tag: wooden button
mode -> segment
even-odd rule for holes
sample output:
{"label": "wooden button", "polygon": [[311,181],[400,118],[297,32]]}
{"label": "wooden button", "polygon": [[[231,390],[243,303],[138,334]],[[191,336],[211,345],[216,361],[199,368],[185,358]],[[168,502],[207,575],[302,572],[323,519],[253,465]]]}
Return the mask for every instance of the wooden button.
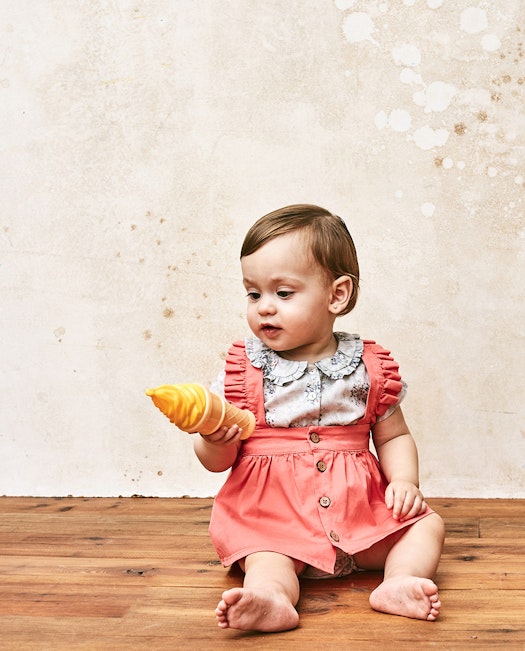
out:
{"label": "wooden button", "polygon": [[322,472],[326,471],[327,467],[326,463],[323,461],[318,461],[316,465],[318,471]]}
{"label": "wooden button", "polygon": [[319,502],[322,507],[325,508],[329,507],[331,503],[331,501],[329,497],[323,496],[325,497],[320,498]]}
{"label": "wooden button", "polygon": [[310,435],[310,441],[314,443],[319,443],[320,439],[320,437],[318,433],[316,432],[312,432]]}

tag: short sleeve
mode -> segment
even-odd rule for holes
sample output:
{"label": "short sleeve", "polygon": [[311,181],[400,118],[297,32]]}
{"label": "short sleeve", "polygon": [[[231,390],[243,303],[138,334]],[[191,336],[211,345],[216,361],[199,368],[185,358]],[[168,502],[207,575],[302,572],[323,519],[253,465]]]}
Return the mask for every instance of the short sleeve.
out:
{"label": "short sleeve", "polygon": [[394,411],[398,408],[405,397],[408,389],[407,384],[401,379],[402,388],[398,396],[398,399],[396,403],[387,408],[386,412],[382,416],[378,417],[376,422],[380,422],[387,419],[388,417],[392,415]]}
{"label": "short sleeve", "polygon": [[404,386],[399,371],[399,365],[391,356],[390,351],[371,340],[365,340],[364,360],[371,378],[368,415],[374,423],[385,418],[385,414],[391,415],[404,396],[403,392]]}

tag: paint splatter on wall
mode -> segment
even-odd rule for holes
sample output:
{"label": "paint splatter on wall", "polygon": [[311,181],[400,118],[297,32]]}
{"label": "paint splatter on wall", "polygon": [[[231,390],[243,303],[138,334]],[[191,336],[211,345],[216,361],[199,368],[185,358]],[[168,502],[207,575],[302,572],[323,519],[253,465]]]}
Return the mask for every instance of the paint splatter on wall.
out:
{"label": "paint splatter on wall", "polygon": [[213,495],[222,480],[202,471],[191,450],[191,438],[176,436],[143,399],[144,386],[187,381],[211,382],[221,369],[228,344],[248,333],[238,256],[243,235],[257,216],[295,200],[323,204],[345,217],[355,237],[363,269],[362,295],[356,309],[340,326],[391,346],[411,387],[406,406],[420,447],[426,493],[444,495],[525,496],[520,429],[522,365],[516,352],[523,324],[525,131],[523,127],[525,4],[519,0],[313,0],[279,0],[269,3],[223,2],[151,2],[145,3],[62,3],[60,13],[35,2],[29,15],[22,3],[4,3],[0,75],[2,190],[0,225],[0,328],[2,368],[0,466],[4,492],[12,494],[104,494]]}

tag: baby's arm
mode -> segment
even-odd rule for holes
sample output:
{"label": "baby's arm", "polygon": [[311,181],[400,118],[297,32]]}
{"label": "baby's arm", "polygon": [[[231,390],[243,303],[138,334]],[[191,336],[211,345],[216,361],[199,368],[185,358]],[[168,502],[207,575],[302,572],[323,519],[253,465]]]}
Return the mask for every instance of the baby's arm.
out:
{"label": "baby's arm", "polygon": [[242,431],[237,425],[233,425],[231,428],[223,427],[210,435],[203,436],[197,435],[194,442],[194,449],[197,456],[200,461],[205,468],[212,472],[221,472],[231,467],[236,459],[242,444],[240,439]]}
{"label": "baby's arm", "polygon": [[419,489],[418,460],[417,449],[404,418],[401,408],[399,406],[388,418],[375,424],[372,429],[372,434],[380,465],[386,478],[389,483],[385,495],[385,500],[387,507],[392,509],[393,519],[407,520],[423,512],[427,508],[422,494]]}

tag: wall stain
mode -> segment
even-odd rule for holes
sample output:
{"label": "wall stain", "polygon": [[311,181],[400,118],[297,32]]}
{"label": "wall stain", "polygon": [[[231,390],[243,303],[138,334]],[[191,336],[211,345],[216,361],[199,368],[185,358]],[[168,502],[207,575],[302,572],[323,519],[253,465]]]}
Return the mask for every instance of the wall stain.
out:
{"label": "wall stain", "polygon": [[59,327],[54,330],[54,334],[57,339],[59,343],[62,343],[63,337],[66,332],[65,328],[61,326],[62,327]]}
{"label": "wall stain", "polygon": [[169,319],[173,318],[174,314],[174,310],[171,308],[165,308],[163,312],[163,316],[168,319]]}
{"label": "wall stain", "polygon": [[506,74],[499,78],[496,78],[492,80],[493,85],[502,86],[500,85],[511,83],[512,79],[510,75]]}

